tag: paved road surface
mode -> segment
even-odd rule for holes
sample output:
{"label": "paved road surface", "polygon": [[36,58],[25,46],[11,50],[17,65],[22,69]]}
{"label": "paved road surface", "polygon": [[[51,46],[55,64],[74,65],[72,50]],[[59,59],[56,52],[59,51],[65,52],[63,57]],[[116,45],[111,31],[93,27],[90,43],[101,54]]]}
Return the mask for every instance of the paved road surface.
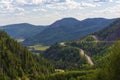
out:
{"label": "paved road surface", "polygon": [[80,54],[81,56],[85,56],[88,61],[88,62],[90,65],[94,65],[93,61],[92,61],[91,57],[86,54],[85,54],[84,50],[80,49]]}

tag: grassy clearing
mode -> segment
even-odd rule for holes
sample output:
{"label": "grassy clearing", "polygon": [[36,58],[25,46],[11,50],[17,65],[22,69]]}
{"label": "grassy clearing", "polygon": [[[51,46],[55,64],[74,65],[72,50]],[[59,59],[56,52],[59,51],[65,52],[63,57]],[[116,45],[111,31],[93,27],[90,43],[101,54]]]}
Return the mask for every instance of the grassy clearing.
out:
{"label": "grassy clearing", "polygon": [[35,46],[29,46],[30,50],[31,49],[37,50],[44,51],[50,47],[50,46],[37,45],[33,45]]}
{"label": "grassy clearing", "polygon": [[23,42],[25,40],[21,38],[22,39],[16,39],[17,42]]}

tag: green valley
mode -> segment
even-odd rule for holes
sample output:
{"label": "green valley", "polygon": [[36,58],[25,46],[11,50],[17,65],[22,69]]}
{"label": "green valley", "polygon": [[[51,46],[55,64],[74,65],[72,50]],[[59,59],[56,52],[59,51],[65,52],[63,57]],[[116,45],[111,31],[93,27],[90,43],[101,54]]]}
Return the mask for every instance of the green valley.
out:
{"label": "green valley", "polygon": [[0,80],[120,80],[120,0],[0,0]]}
{"label": "green valley", "polygon": [[[119,57],[120,59],[120,42],[118,39],[120,38],[118,34],[120,29],[120,19],[118,19],[109,26],[101,30],[94,33],[88,35],[82,38],[76,40],[58,43],[48,46],[38,45],[26,47],[23,47],[22,44],[18,43],[17,41],[13,39],[9,36],[4,31],[0,31],[0,80],[119,80],[120,78],[119,76],[120,72],[119,67],[120,67],[119,63],[120,63]],[[114,37],[111,36],[114,34]]]}

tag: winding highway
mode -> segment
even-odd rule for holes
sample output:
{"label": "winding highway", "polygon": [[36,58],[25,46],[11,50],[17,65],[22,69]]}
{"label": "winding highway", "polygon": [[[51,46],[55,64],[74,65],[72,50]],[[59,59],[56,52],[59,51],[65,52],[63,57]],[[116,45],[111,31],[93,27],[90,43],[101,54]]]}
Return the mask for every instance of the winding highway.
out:
{"label": "winding highway", "polygon": [[83,49],[80,49],[80,54],[81,56],[85,56],[87,60],[90,65],[94,65],[93,61],[92,61],[91,57],[86,54],[85,53]]}

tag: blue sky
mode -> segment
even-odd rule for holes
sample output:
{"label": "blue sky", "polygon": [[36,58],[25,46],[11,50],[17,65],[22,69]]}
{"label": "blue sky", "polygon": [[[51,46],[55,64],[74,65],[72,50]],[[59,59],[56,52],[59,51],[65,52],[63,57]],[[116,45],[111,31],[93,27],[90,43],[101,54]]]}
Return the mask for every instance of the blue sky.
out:
{"label": "blue sky", "polygon": [[109,18],[115,18],[120,17],[120,0],[0,0],[0,25],[14,24],[17,23],[29,23],[37,25],[48,25],[59,19],[66,17],[73,17],[78,19],[81,20],[88,18],[100,17]]}

